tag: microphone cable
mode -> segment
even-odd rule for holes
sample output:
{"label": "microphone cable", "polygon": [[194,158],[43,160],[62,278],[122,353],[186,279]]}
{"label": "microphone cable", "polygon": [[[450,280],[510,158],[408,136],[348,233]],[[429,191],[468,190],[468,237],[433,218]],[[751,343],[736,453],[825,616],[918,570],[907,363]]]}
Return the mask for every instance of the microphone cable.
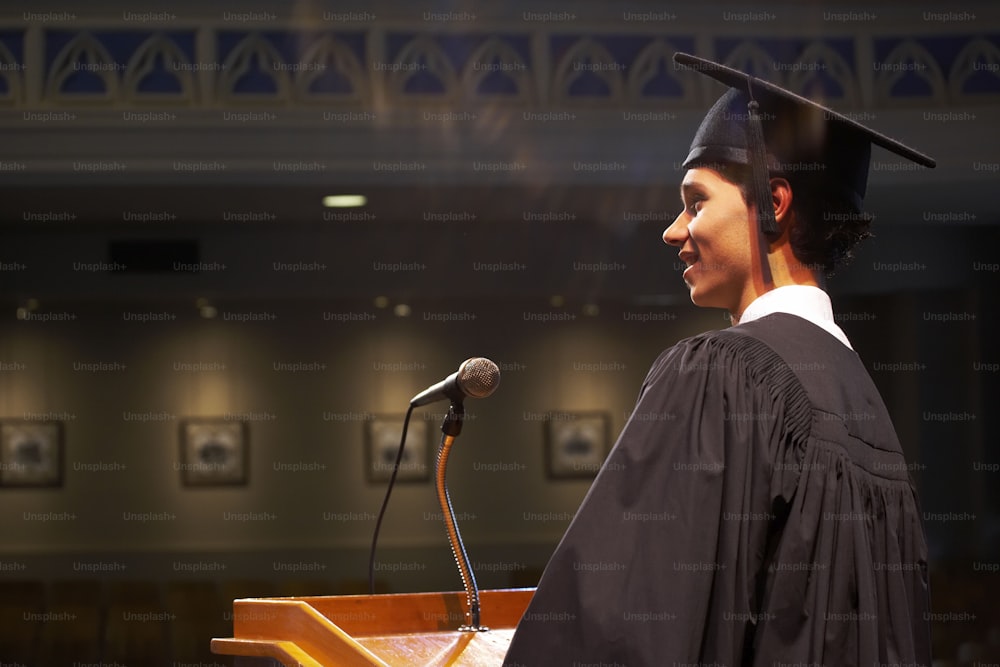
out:
{"label": "microphone cable", "polygon": [[402,459],[404,451],[408,426],[414,406],[410,405],[408,409],[404,420],[400,442],[392,472],[388,484],[383,502],[377,518],[371,545],[368,570],[369,576],[369,595],[375,595],[375,569],[376,547],[381,526]]}

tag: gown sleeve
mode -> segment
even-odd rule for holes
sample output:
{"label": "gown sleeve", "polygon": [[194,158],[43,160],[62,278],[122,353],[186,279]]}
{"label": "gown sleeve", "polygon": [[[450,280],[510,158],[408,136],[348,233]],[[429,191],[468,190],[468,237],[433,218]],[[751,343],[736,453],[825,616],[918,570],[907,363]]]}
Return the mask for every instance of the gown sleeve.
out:
{"label": "gown sleeve", "polygon": [[800,460],[809,432],[810,404],[796,378],[768,346],[748,336],[715,332],[686,340],[664,352],[653,365],[641,389],[636,407],[546,568],[536,592],[515,633],[504,663],[509,667],[574,665],[587,663],[634,665],[709,664],[738,665],[750,654],[766,577],[766,562],[780,511],[788,502],[781,475],[774,475],[776,461]]}

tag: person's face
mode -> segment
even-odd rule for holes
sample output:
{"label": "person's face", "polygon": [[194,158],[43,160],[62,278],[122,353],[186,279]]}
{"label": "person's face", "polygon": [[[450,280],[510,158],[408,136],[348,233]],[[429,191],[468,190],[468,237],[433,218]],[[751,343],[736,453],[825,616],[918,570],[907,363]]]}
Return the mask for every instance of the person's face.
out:
{"label": "person's face", "polygon": [[698,306],[724,308],[737,318],[755,297],[753,281],[753,256],[751,251],[753,223],[750,210],[738,186],[725,180],[717,171],[706,168],[694,168],[687,171],[681,186],[681,198],[684,208],[663,234],[663,242],[679,248],[679,257],[687,266],[682,277],[689,287],[692,302]]}

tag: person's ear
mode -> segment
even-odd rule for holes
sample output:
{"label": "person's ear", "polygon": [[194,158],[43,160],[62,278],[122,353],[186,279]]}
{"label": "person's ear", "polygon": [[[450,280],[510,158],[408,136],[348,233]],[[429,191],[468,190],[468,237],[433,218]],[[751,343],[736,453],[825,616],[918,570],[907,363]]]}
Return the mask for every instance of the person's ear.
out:
{"label": "person's ear", "polygon": [[791,223],[793,216],[791,212],[793,197],[793,193],[791,185],[785,178],[779,177],[774,177],[770,179],[772,203],[774,207],[774,211],[775,219],[782,234],[786,232],[789,224]]}

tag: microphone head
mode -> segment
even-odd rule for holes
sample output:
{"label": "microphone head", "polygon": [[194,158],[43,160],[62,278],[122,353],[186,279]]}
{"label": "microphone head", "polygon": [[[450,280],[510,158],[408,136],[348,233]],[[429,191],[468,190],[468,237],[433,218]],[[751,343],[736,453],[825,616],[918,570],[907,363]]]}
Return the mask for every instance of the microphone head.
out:
{"label": "microphone head", "polygon": [[459,388],[465,395],[475,398],[483,398],[492,394],[500,383],[500,371],[497,365],[489,359],[478,357],[468,359],[460,365],[456,381]]}

